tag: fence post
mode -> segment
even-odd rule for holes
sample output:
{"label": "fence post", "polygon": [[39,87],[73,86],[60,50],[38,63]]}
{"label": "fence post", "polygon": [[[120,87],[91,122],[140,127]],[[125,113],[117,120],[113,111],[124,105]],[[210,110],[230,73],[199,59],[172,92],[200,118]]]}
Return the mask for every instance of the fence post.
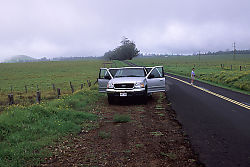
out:
{"label": "fence post", "polygon": [[13,94],[8,94],[9,104],[10,105],[14,104],[14,99]]}
{"label": "fence post", "polygon": [[83,89],[83,84],[81,82],[81,89]]}
{"label": "fence post", "polygon": [[242,71],[242,66],[240,66],[240,71]]}
{"label": "fence post", "polygon": [[25,85],[25,91],[27,95],[27,85]]}
{"label": "fence post", "polygon": [[37,91],[37,94],[36,99],[37,103],[39,103],[40,105],[41,99],[41,95],[40,91]]}
{"label": "fence post", "polygon": [[72,93],[74,93],[74,89],[72,84],[70,80],[70,85]]}
{"label": "fence post", "polygon": [[232,64],[231,66],[231,71],[232,69]]}
{"label": "fence post", "polygon": [[91,87],[91,81],[89,81],[88,84],[89,87]]}
{"label": "fence post", "polygon": [[55,84],[52,84],[53,91],[56,91]]}
{"label": "fence post", "polygon": [[61,93],[60,88],[57,88],[57,97],[59,100]]}

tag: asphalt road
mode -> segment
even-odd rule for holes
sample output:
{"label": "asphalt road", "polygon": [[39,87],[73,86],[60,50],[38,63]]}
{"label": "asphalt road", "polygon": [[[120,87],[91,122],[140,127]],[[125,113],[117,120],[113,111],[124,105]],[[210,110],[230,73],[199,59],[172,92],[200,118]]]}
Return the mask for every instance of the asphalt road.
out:
{"label": "asphalt road", "polygon": [[[250,167],[250,110],[248,109],[213,95],[177,80],[169,77],[166,77],[167,96],[177,114],[177,118],[183,126],[185,132],[189,137],[194,151],[199,154],[200,160],[203,163],[208,167],[235,167],[239,166],[244,167]],[[245,104],[250,105],[250,96],[206,84],[201,82],[195,81],[194,84],[205,89]],[[182,80],[190,82],[191,80],[167,74],[169,75]]]}

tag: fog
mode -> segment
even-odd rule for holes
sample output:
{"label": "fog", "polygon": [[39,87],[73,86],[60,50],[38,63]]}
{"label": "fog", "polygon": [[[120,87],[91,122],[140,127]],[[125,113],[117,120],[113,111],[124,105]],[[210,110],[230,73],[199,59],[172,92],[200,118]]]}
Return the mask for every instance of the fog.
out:
{"label": "fog", "polygon": [[98,0],[0,0],[0,61],[15,55],[27,55],[36,58],[46,57],[50,58],[64,56],[103,56],[104,52],[111,50],[118,46],[123,36],[125,36],[136,43],[138,49],[143,53],[179,53],[183,54],[212,51],[225,50],[227,49],[232,50],[232,43],[236,42],[236,49],[250,49],[250,1],[244,0],[156,0],[106,0],[104,1]]}

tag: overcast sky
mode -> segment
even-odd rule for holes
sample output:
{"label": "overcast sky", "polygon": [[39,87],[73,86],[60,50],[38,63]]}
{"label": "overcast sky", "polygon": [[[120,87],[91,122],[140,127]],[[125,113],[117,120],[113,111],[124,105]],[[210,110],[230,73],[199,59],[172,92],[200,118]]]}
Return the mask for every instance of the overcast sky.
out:
{"label": "overcast sky", "polygon": [[123,36],[127,37],[135,42],[139,50],[144,53],[192,53],[200,51],[214,51],[232,49],[232,44],[235,40],[237,49],[250,49],[250,0],[0,0],[0,61],[14,55],[24,54],[36,58],[46,57],[71,56],[102,56],[106,51],[111,50],[118,46]]}

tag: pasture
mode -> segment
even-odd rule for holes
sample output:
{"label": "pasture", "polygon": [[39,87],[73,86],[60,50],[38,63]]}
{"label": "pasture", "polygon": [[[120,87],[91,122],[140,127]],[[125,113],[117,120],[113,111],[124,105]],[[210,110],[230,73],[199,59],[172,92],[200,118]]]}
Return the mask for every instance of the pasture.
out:
{"label": "pasture", "polygon": [[[51,146],[60,141],[69,134],[74,135],[82,130],[88,130],[95,127],[98,116],[92,111],[97,102],[104,96],[97,91],[97,85],[92,84],[98,78],[99,68],[103,66],[103,61],[91,61],[47,62],[20,63],[10,64],[0,64],[0,80],[1,92],[0,100],[1,104],[0,123],[0,166],[32,166],[37,165],[47,157],[51,155],[47,147]],[[11,91],[11,86],[14,97],[15,105],[8,106],[8,100],[7,96]],[[42,100],[41,104],[36,104],[36,97],[37,85],[42,96]],[[57,99],[56,93],[53,89],[52,84],[54,84],[56,88],[60,88],[62,92],[60,99]],[[73,95],[69,82],[71,81],[75,91]],[[91,88],[87,85],[87,80],[92,82]],[[85,85],[81,90],[80,86],[85,83]],[[25,85],[27,88],[27,94],[25,91]]]}
{"label": "pasture", "polygon": [[[99,72],[99,68],[103,66],[104,61],[100,60],[88,60],[84,61],[61,61],[41,62],[19,63],[14,63],[0,64],[0,102],[1,106],[8,105],[8,94],[12,92],[14,96],[14,101],[16,104],[27,105],[35,103],[36,99],[36,92],[37,90],[41,91],[41,95],[42,101],[56,98],[57,94],[56,89],[60,87],[62,95],[71,93],[70,81],[71,82],[75,91],[81,89],[81,83],[84,87],[88,87],[87,80],[91,82],[92,88],[98,77]],[[27,86],[27,94],[25,88]],[[55,88],[53,90],[53,83]],[[97,85],[94,86],[97,87]]]}
{"label": "pasture", "polygon": [[[132,60],[133,63],[144,66],[148,66],[163,65],[166,72],[184,76],[186,77],[190,77],[190,74],[193,67],[195,67],[196,79],[211,83],[219,86],[224,87],[244,93],[249,94],[250,90],[250,55],[243,54],[241,55],[236,55],[236,60],[233,60],[233,55],[201,55],[199,60],[199,56],[173,56],[157,58],[137,58]],[[241,70],[239,69],[241,65]]]}

